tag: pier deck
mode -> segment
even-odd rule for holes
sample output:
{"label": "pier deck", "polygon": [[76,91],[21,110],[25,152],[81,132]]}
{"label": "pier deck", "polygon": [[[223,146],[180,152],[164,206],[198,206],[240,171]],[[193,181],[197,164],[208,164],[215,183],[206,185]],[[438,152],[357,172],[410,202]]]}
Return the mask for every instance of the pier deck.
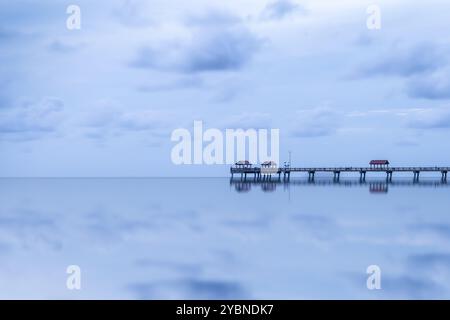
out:
{"label": "pier deck", "polygon": [[[282,174],[284,179],[289,181],[291,173],[300,172],[308,173],[308,179],[313,180],[317,172],[333,173],[335,179],[339,180],[341,172],[354,172],[359,173],[361,180],[365,180],[367,173],[374,172],[382,172],[386,174],[388,180],[392,180],[393,172],[401,173],[410,172],[414,174],[414,180],[418,180],[422,172],[437,172],[441,173],[441,179],[445,181],[447,180],[447,175],[450,170],[450,167],[418,167],[385,167],[381,168],[377,167],[303,167],[284,167],[273,170],[273,174],[276,175],[281,179]],[[266,179],[271,179],[272,174],[262,174],[260,167],[249,167],[243,168],[235,167],[231,167],[230,172],[232,177],[236,174],[241,176],[241,178],[246,179],[248,174],[253,176],[255,180]]]}

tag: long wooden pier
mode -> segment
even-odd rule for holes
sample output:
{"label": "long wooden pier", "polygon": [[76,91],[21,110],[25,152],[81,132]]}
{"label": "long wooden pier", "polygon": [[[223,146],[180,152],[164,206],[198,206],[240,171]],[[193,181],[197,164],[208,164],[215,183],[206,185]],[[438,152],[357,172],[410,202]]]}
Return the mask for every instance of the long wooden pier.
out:
{"label": "long wooden pier", "polygon": [[450,167],[372,167],[302,167],[285,167],[275,168],[271,173],[267,173],[259,167],[244,166],[246,167],[235,166],[230,168],[231,178],[235,175],[240,175],[240,178],[246,180],[248,175],[253,176],[253,180],[271,180],[273,175],[278,175],[279,180],[283,175],[283,180],[289,180],[292,173],[301,172],[308,173],[308,179],[313,181],[317,172],[329,173],[333,173],[334,180],[339,180],[341,173],[358,173],[361,180],[365,181],[367,173],[385,173],[387,180],[391,181],[394,173],[403,173],[408,172],[413,173],[413,180],[415,181],[419,180],[420,174],[423,172],[432,172],[441,173],[441,181],[447,181],[447,174],[450,170]]}

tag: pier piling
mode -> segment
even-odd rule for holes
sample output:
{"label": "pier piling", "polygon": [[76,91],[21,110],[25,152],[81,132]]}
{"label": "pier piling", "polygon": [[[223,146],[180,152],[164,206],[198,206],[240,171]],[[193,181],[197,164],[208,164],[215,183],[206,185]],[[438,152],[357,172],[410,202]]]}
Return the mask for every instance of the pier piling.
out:
{"label": "pier piling", "polygon": [[393,173],[392,171],[386,171],[387,177],[387,179],[386,177],[387,181],[392,181],[392,177]]}
{"label": "pier piling", "polygon": [[360,179],[361,181],[365,181],[366,177],[366,171],[360,171]]}

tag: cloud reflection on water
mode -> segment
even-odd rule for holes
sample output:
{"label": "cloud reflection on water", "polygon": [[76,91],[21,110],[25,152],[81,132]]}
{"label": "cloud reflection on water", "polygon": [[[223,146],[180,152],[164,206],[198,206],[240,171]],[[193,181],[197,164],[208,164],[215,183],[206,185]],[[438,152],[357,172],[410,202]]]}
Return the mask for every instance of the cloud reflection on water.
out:
{"label": "cloud reflection on water", "polygon": [[[0,184],[0,254],[3,260],[0,268],[1,298],[119,298],[142,299],[175,298],[198,299],[285,298],[450,298],[450,251],[448,247],[450,219],[445,210],[450,204],[449,189],[424,183],[422,187],[406,184],[390,185],[389,193],[379,197],[369,193],[367,184],[350,184],[350,189],[334,184],[294,183],[290,185],[276,184],[271,193],[250,184],[251,192],[242,194],[224,179],[1,179]],[[86,276],[84,289],[75,295],[65,289],[65,266],[78,263]],[[383,289],[377,293],[365,288],[367,265],[376,263],[383,268]]]}

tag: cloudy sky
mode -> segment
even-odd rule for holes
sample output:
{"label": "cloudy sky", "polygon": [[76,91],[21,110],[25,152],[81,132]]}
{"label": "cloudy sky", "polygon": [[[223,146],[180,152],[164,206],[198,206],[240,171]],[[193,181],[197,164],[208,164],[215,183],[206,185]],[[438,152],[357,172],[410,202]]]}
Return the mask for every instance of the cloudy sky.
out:
{"label": "cloudy sky", "polygon": [[[280,128],[281,161],[286,160],[291,149],[293,165],[364,165],[371,159],[389,159],[393,165],[448,165],[450,161],[450,40],[448,16],[450,5],[447,1],[380,1],[350,0],[341,1],[321,0],[235,0],[222,1],[200,0],[183,1],[179,0],[41,1],[11,1],[0,0],[0,176],[222,176],[228,173],[227,166],[175,166],[169,157],[174,144],[170,139],[172,131],[178,128],[192,129],[194,120],[201,120],[206,128]],[[66,26],[67,6],[77,4],[81,10],[81,30],[69,30]],[[381,9],[381,30],[368,30],[366,23],[368,6],[375,3]]]}

